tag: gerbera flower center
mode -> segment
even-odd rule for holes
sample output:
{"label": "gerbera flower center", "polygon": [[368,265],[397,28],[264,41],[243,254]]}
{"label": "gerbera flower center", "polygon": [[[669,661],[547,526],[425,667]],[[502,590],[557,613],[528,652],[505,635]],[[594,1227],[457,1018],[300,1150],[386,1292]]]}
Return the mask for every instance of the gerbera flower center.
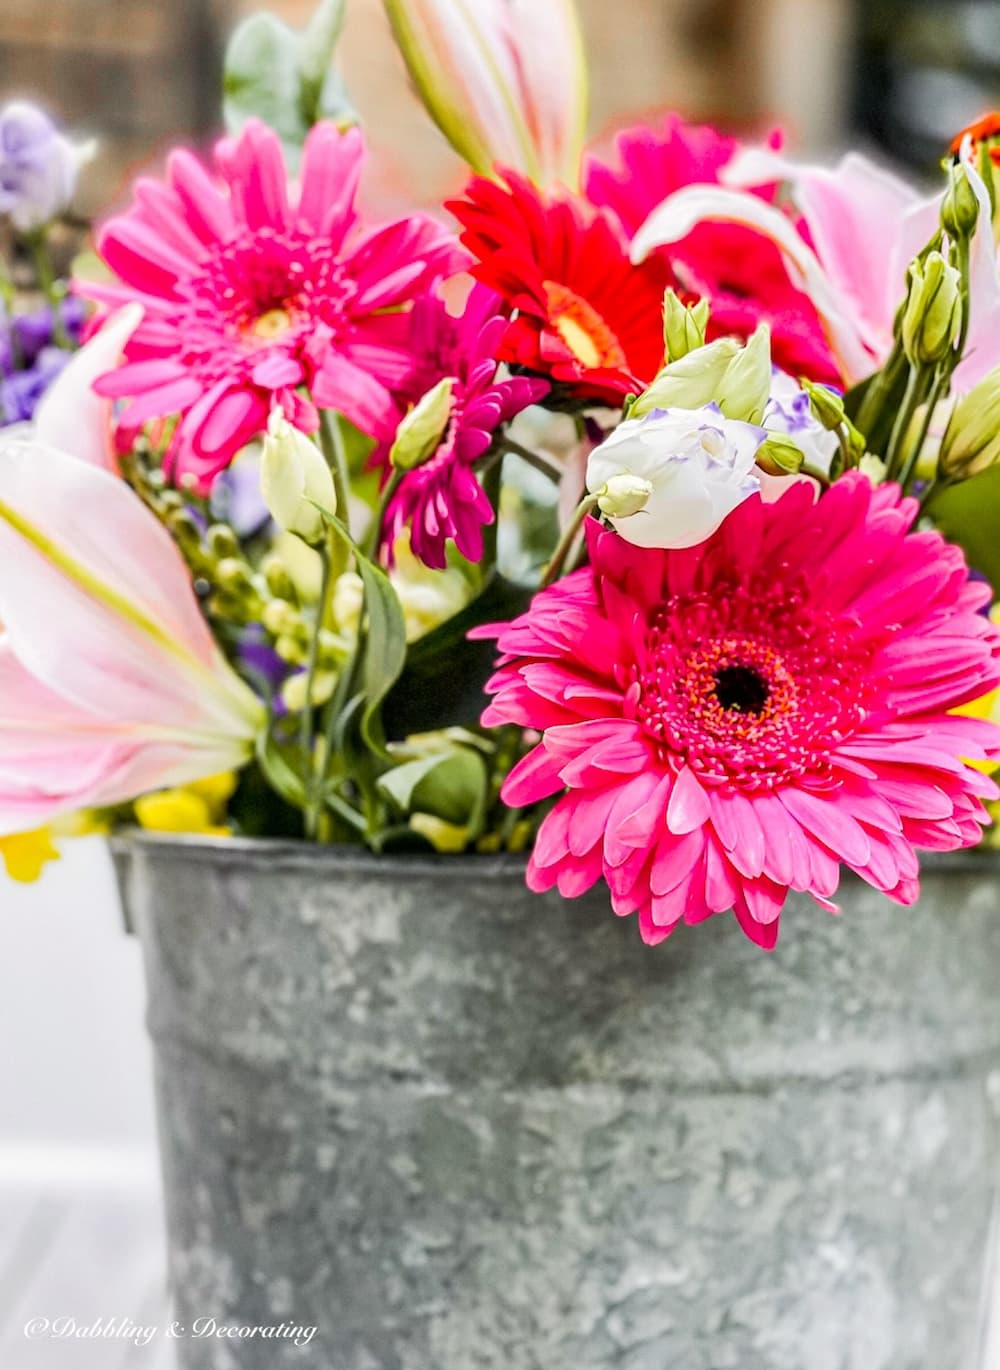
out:
{"label": "gerbera flower center", "polygon": [[766,704],[770,692],[768,683],[755,668],[739,664],[720,667],[715,676],[715,691],[717,699],[724,709],[734,709],[744,713],[761,714]]}
{"label": "gerbera flower center", "polygon": [[552,281],[544,281],[544,286],[551,324],[565,345],[581,364],[591,370],[600,368],[623,369],[628,366],[628,359],[615,334],[597,310],[568,287]]}
{"label": "gerbera flower center", "polygon": [[273,341],[283,336],[292,327],[292,318],[289,312],[283,308],[271,308],[262,313],[249,327],[254,336],[266,341]]}
{"label": "gerbera flower center", "polygon": [[675,596],[652,611],[634,673],[631,696],[636,718],[665,755],[682,758],[708,783],[735,782],[749,790],[772,787],[807,773],[815,779],[829,772],[829,759],[839,741],[856,730],[866,717],[866,670],[871,658],[871,643],[861,647],[853,621],[818,610],[810,601],[807,588],[776,587],[763,581],[705,595]]}

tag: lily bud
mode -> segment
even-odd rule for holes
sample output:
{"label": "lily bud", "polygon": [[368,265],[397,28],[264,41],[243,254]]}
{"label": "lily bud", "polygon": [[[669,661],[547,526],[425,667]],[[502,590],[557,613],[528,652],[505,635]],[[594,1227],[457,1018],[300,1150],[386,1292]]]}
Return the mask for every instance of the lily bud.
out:
{"label": "lily bud", "polygon": [[937,251],[932,251],[922,260],[916,259],[910,266],[910,287],[902,319],[902,339],[905,352],[912,365],[920,366],[933,365],[942,360],[957,342],[962,320],[961,274]]}
{"label": "lily bud", "polygon": [[279,406],[272,411],[263,445],[260,474],[262,495],[269,511],[279,527],[296,534],[308,543],[319,542],[323,533],[322,510],[331,515],[336,512],[336,496],[331,472],[320,450],[308,437],[289,423]]}
{"label": "lily bud", "polygon": [[685,306],[673,290],[668,288],[664,301],[664,340],[668,359],[674,361],[705,345],[706,331],[709,315],[709,302],[705,299],[699,299],[695,306]]}
{"label": "lily bud", "polygon": [[425,463],[436,451],[447,431],[451,417],[454,380],[446,377],[441,380],[417,402],[399,423],[390,454],[391,463],[396,470],[409,471]]}
{"label": "lily bud", "polygon": [[597,493],[597,508],[606,516],[612,519],[629,517],[645,508],[653,492],[653,484],[643,477],[627,472],[623,472],[612,476]]}
{"label": "lily bud", "polygon": [[458,3],[454,0],[383,0],[394,36],[424,106],[454,149],[480,174],[491,175],[496,164],[516,170],[542,186],[559,180],[573,187],[577,181],[587,119],[587,68],[574,0],[479,0],[475,3]]}
{"label": "lily bud", "polygon": [[939,458],[939,472],[949,480],[962,480],[981,473],[1000,460],[1000,366],[992,371],[969,393],[959,398],[954,408],[942,441]]}

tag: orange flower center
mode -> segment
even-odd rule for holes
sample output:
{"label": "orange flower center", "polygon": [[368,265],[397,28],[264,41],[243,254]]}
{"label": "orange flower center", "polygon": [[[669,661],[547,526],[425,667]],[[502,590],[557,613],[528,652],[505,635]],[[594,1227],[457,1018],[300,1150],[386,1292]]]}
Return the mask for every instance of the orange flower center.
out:
{"label": "orange flower center", "polygon": [[956,156],[961,150],[962,144],[966,136],[970,136],[974,144],[1000,137],[1000,112],[994,111],[983,116],[978,120],[960,131],[953,140],[950,147],[950,152]]}
{"label": "orange flower center", "polygon": [[566,286],[550,281],[544,281],[544,287],[551,325],[574,357],[587,369],[627,369],[628,359],[614,332],[594,307]]}

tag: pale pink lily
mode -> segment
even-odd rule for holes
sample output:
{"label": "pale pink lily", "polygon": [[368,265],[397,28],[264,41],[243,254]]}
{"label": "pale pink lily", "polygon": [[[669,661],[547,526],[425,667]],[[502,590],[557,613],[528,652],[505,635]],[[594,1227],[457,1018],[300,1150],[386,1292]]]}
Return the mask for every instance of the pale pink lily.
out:
{"label": "pale pink lily", "polygon": [[453,147],[477,173],[489,175],[497,164],[519,171],[540,186],[557,181],[576,187],[587,121],[587,68],[574,0],[383,0],[398,44],[425,107]]}
{"label": "pale pink lily", "polygon": [[264,707],[224,660],[200,611],[185,564],[167,532],[132,490],[110,472],[25,435],[0,441],[0,624],[0,835],[37,827],[65,811],[124,802],[145,792],[181,784],[246,763],[264,721]]}
{"label": "pale pink lily", "polygon": [[39,442],[72,454],[94,466],[117,472],[118,466],[111,439],[111,401],[97,395],[93,388],[94,382],[114,368],[122,358],[124,348],[142,320],[143,310],[139,304],[130,304],[119,310],[73,356],[40,400],[30,424],[19,426],[18,432],[30,431]]}
{"label": "pale pink lily", "polygon": [[[635,238],[631,254],[637,263],[658,247],[681,240],[702,220],[733,222],[754,229],[773,241],[782,253],[794,280],[811,297],[846,383],[855,384],[880,367],[892,346],[894,316],[906,290],[906,266],[933,234],[942,200],[922,198],[912,187],[859,155],[850,153],[833,169],[797,164],[768,149],[759,146],[739,152],[721,174],[726,185],[696,185],[679,190],[653,211]],[[785,183],[805,233],[787,212],[739,188],[775,182]]]}

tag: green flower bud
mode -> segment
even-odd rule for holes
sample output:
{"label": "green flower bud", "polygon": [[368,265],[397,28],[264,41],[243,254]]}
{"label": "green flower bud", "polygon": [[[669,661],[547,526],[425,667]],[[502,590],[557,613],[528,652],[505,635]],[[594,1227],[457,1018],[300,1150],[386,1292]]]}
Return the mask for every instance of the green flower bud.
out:
{"label": "green flower bud", "polygon": [[446,433],[451,419],[452,397],[455,381],[451,378],[443,378],[414,405],[400,423],[390,453],[391,464],[398,470],[409,471],[423,464],[434,454]]}
{"label": "green flower bud", "polygon": [[942,360],[957,342],[962,321],[961,273],[947,262],[939,251],[932,251],[923,260],[915,259],[910,268],[910,286],[902,320],[902,341],[908,359],[915,366],[933,365]]}
{"label": "green flower bud", "polygon": [[668,359],[675,361],[705,345],[705,336],[709,313],[709,302],[702,298],[692,307],[685,306],[673,290],[668,288],[664,301],[664,340]]}
{"label": "green flower bud", "polygon": [[[281,694],[284,704],[291,713],[301,713],[307,708],[307,686],[308,672],[302,671],[288,678],[281,687]],[[328,671],[316,671],[313,676],[309,702],[312,707],[319,707],[329,700],[335,688],[337,679],[336,673]]]}
{"label": "green flower bud", "polygon": [[319,542],[323,536],[324,524],[320,509],[331,515],[336,512],[336,496],[331,472],[320,450],[307,436],[287,422],[280,408],[275,408],[270,416],[261,459],[261,490],[266,505],[279,527],[296,534],[309,544]]}
{"label": "green flower bud", "polygon": [[264,607],[262,614],[262,624],[266,631],[274,637],[285,635],[294,635],[300,621],[299,615],[290,602],[276,598],[269,601]]}
{"label": "green flower bud", "polygon": [[626,414],[629,419],[639,419],[658,409],[684,408],[697,409],[715,400],[728,367],[743,349],[736,339],[726,337],[696,349],[675,361],[670,362],[658,375],[647,390],[636,398]]}
{"label": "green flower bud", "polygon": [[804,455],[791,437],[781,432],[771,432],[766,439],[757,450],[755,458],[756,465],[770,475],[779,476],[793,475],[799,473],[804,461]]}
{"label": "green flower bud", "polygon": [[845,421],[845,410],[842,396],[827,386],[804,379],[799,382],[803,390],[808,394],[813,413],[827,431],[837,431]]}
{"label": "green flower bud", "polygon": [[872,485],[876,486],[884,482],[889,472],[885,462],[875,454],[865,453],[860,459],[858,467],[860,473],[866,476]]}
{"label": "green flower bud", "polygon": [[218,523],[210,526],[206,534],[206,542],[211,553],[217,559],[232,558],[241,555],[238,540],[232,528],[225,524]]}
{"label": "green flower bud", "polygon": [[264,577],[268,590],[277,598],[294,603],[297,598],[297,590],[284,560],[278,554],[271,552],[261,562],[260,570]]}
{"label": "green flower bud", "polygon": [[960,162],[951,167],[949,186],[943,201],[941,215],[942,226],[952,239],[966,238],[972,235],[976,228],[979,216],[979,203],[968,177],[964,164]]}
{"label": "green flower bud", "polygon": [[256,595],[256,589],[250,569],[242,559],[235,557],[227,557],[220,561],[215,569],[214,581],[219,588],[234,596],[247,595]]}
{"label": "green flower bud", "polygon": [[762,323],[726,369],[719,392],[715,397],[725,417],[756,424],[761,422],[770,394],[772,369],[769,328]]}
{"label": "green flower bud", "polygon": [[653,491],[652,482],[626,471],[618,475],[612,476],[596,494],[598,509],[609,518],[625,518],[641,511],[646,506]]}
{"label": "green flower bud", "polygon": [[944,477],[952,481],[965,479],[985,471],[1000,460],[1000,366],[989,373],[972,391],[957,400],[942,440],[939,458],[939,470]]}

